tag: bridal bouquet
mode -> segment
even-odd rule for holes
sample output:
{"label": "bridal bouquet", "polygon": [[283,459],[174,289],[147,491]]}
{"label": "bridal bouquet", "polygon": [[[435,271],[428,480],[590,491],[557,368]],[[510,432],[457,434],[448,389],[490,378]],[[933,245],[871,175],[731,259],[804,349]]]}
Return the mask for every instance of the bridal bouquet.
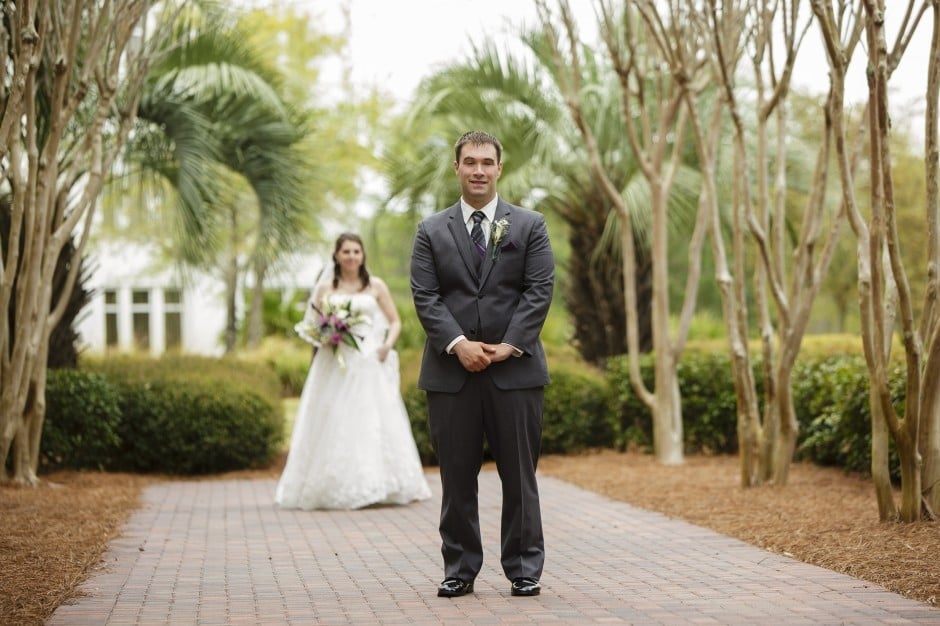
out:
{"label": "bridal bouquet", "polygon": [[311,302],[313,314],[308,314],[303,321],[295,325],[295,330],[299,336],[319,348],[324,347],[332,348],[333,353],[337,354],[341,366],[345,366],[342,357],[338,352],[340,345],[346,345],[355,349],[360,350],[359,341],[363,338],[354,334],[353,329],[357,326],[370,323],[371,319],[357,311],[353,310],[351,299],[341,303],[333,303],[327,299],[320,309]]}

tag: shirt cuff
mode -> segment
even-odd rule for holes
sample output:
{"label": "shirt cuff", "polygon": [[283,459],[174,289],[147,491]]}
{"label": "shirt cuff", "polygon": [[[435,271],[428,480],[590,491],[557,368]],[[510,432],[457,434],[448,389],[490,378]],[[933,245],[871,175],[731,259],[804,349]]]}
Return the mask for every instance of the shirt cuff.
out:
{"label": "shirt cuff", "polygon": [[450,355],[454,353],[453,350],[457,343],[467,338],[463,335],[460,335],[450,342],[445,350],[446,354]]}

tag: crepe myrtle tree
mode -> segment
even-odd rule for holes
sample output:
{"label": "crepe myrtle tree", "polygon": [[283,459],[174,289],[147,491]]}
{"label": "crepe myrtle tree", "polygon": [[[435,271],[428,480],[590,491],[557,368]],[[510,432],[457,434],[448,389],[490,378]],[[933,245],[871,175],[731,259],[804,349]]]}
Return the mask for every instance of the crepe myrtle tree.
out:
{"label": "crepe myrtle tree", "polygon": [[[940,288],[940,196],[938,180],[938,94],[940,90],[940,2],[918,2],[914,0],[893,2],[862,0],[859,10],[845,11],[844,2],[813,0],[812,9],[823,35],[836,104],[831,111],[842,197],[857,244],[858,290],[863,346],[870,379],[870,400],[872,419],[872,471],[881,520],[919,521],[925,517],[935,519],[940,509],[940,308],[936,299]],[[924,228],[927,233],[927,280],[918,321],[915,311],[915,298],[901,256],[896,207],[888,83],[918,26],[931,29],[931,42],[925,72],[925,152]],[[866,131],[869,171],[858,173],[852,164],[847,138],[850,134],[843,104],[845,78],[852,44],[860,39],[864,42],[868,84]],[[904,409],[898,412],[891,399],[888,373],[894,336],[899,339],[906,368]],[[900,463],[901,485],[900,502],[895,502],[888,465],[889,440],[894,439]],[[867,220],[856,193],[858,176],[868,176],[869,206]],[[900,27],[893,33],[887,32],[887,12],[900,17]]]}
{"label": "crepe myrtle tree", "polygon": [[[662,34],[644,26],[628,4],[615,7],[611,2],[598,2],[595,6],[606,56],[620,87],[619,111],[625,137],[624,148],[633,154],[648,194],[650,219],[649,233],[652,283],[651,318],[655,385],[651,391],[641,377],[639,358],[635,238],[637,216],[614,181],[615,165],[605,160],[598,146],[597,121],[587,114],[586,104],[592,92],[583,84],[583,68],[590,60],[579,40],[578,30],[568,0],[537,0],[540,25],[550,45],[559,84],[568,111],[582,137],[594,178],[602,187],[618,218],[622,256],[630,386],[652,414],[654,455],[661,464],[680,464],[684,461],[682,412],[677,363],[685,347],[697,296],[707,223],[704,210],[698,210],[689,245],[684,297],[678,308],[679,323],[673,332],[671,320],[668,225],[670,198],[674,195],[682,168],[687,135],[687,111],[683,106],[684,86],[667,72],[672,60],[653,40]],[[702,47],[695,32],[686,29],[670,40],[677,48],[686,47],[687,56]],[[684,80],[696,82],[702,78],[690,73]],[[670,25],[680,29],[680,21]],[[688,69],[702,73],[701,67]]]}
{"label": "crepe myrtle tree", "polygon": [[168,44],[162,25],[187,6],[186,2],[157,2],[139,0],[39,0],[32,2],[5,2],[0,34],[7,61],[0,66],[0,98],[4,102],[0,124],[0,182],[11,199],[8,211],[9,233],[0,251],[0,344],[0,479],[36,485],[41,433],[45,412],[46,367],[51,333],[63,316],[82,264],[74,262],[55,288],[57,262],[64,247],[73,239],[75,258],[80,258],[87,243],[104,178],[123,147],[134,124],[142,83],[152,61]]}
{"label": "crepe myrtle tree", "polygon": [[[738,409],[738,433],[742,487],[787,482],[799,431],[793,403],[791,374],[808,326],[814,302],[830,266],[846,221],[845,212],[826,198],[832,140],[828,125],[822,125],[819,144],[808,146],[791,138],[789,115],[792,76],[801,44],[813,25],[812,15],[798,2],[787,0],[739,0],[722,4],[707,0],[702,11],[688,14],[689,21],[702,33],[706,47],[701,55],[720,94],[710,123],[701,121],[693,90],[687,90],[690,116],[706,175],[704,188],[713,216],[717,211],[717,188],[714,164],[726,125],[730,134],[732,149],[731,219],[727,246],[717,222],[711,220],[717,282],[721,286]],[[763,403],[758,403],[758,391],[752,371],[754,361],[763,369]],[[759,336],[759,360],[751,357],[748,337]],[[802,204],[797,203],[793,188],[810,188]],[[642,12],[654,16],[655,3],[644,1]],[[674,9],[665,21],[669,22],[686,18]],[[814,166],[799,180],[803,162]],[[750,299],[753,304],[753,316],[748,312]],[[684,59],[680,71],[692,61]]]}

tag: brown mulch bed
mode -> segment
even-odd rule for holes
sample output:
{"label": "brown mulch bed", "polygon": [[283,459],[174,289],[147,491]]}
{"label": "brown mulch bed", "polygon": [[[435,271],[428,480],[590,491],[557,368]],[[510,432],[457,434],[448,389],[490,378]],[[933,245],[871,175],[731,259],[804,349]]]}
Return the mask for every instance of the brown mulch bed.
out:
{"label": "brown mulch bed", "polygon": [[787,486],[740,487],[738,458],[730,456],[688,456],[682,466],[660,466],[652,456],[605,451],[584,456],[546,456],[539,465],[542,472],[618,500],[702,526],[762,548],[877,584],[902,595],[936,605],[940,604],[940,524],[933,522],[906,524],[879,522],[874,490],[871,480],[836,469],[798,462],[791,467]]}
{"label": "brown mulch bed", "polygon": [[[898,524],[878,522],[873,488],[869,480],[830,468],[795,463],[787,486],[744,489],[738,486],[738,458],[689,456],[682,466],[661,466],[649,455],[604,451],[581,455],[542,457],[540,472],[616,499],[721,532],[760,547],[872,582],[908,597],[936,605],[940,604],[940,531],[938,523]],[[59,605],[80,595],[77,587],[98,568],[108,543],[119,534],[122,524],[138,505],[142,487],[161,478],[89,472],[63,472],[43,476],[43,483],[34,489],[0,484],[0,616],[9,624],[43,624]],[[272,478],[280,473],[280,462],[270,469],[225,475],[229,477]]]}
{"label": "brown mulch bed", "polygon": [[43,476],[39,487],[0,485],[0,615],[5,624],[42,624],[59,605],[77,594],[77,588],[94,570],[101,560],[108,543],[118,535],[120,528],[139,503],[140,491],[150,479],[126,474],[82,473],[67,472]]}

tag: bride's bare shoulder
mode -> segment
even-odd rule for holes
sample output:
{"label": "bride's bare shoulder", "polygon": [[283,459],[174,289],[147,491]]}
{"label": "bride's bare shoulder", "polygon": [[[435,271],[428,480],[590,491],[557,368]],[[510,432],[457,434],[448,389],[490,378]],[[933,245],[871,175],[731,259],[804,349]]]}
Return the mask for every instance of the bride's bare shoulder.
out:
{"label": "bride's bare shoulder", "polygon": [[370,286],[372,291],[377,295],[384,292],[388,291],[387,285],[383,279],[379,277],[375,276],[370,276]]}

